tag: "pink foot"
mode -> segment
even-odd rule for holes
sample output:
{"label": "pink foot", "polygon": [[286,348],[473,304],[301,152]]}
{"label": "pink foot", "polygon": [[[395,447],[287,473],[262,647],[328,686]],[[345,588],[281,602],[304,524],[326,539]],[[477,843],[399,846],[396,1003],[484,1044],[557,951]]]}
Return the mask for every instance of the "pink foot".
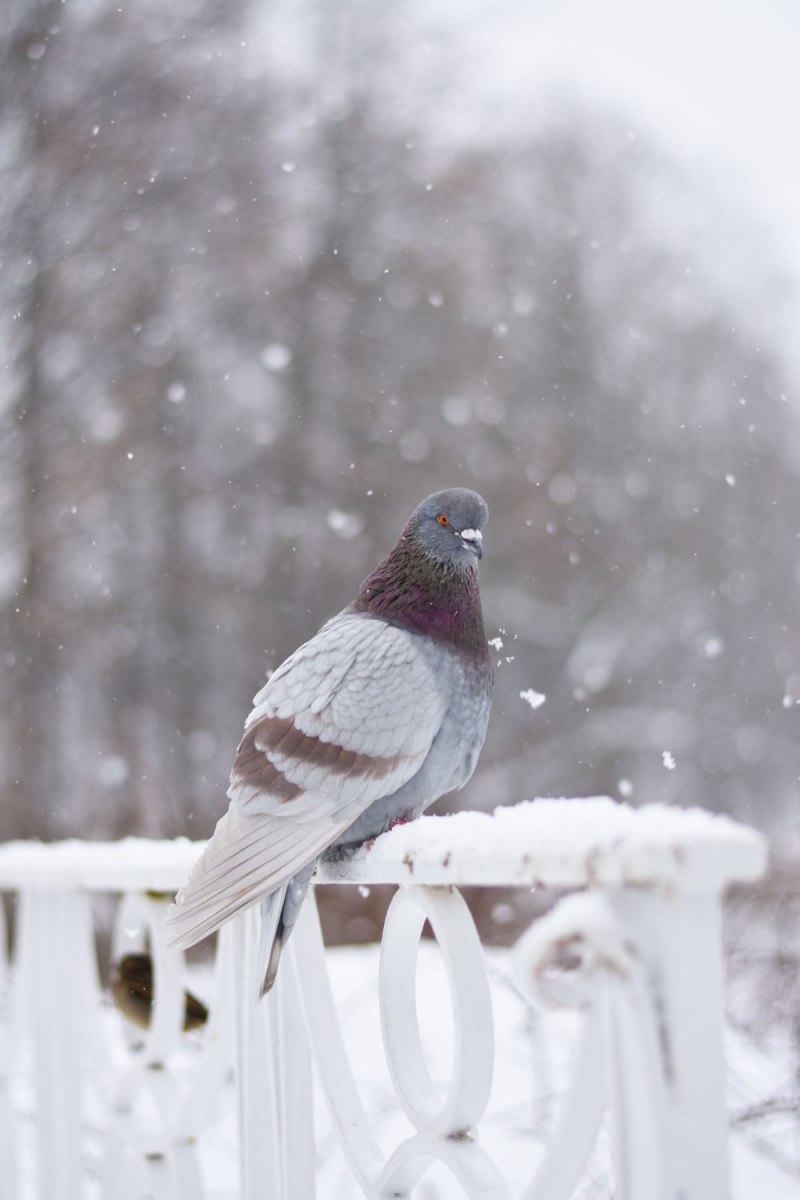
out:
{"label": "pink foot", "polygon": [[[387,832],[398,826],[409,823],[410,818],[401,816],[391,820],[388,825],[385,832]],[[368,850],[372,849],[378,839],[375,837],[371,837],[365,840],[364,845]]]}

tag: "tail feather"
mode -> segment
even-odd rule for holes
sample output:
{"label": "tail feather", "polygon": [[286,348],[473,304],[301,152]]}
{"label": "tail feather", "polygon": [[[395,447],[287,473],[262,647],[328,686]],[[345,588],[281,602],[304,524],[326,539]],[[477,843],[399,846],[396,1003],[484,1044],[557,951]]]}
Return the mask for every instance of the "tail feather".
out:
{"label": "tail feather", "polygon": [[295,826],[267,815],[251,816],[242,814],[232,805],[217,828],[165,918],[169,931],[169,944],[186,948],[213,931],[238,911],[260,900],[267,893],[281,889],[291,876],[317,858],[329,835],[327,830]]}
{"label": "tail feather", "polygon": [[282,930],[282,916],[289,882],[287,882],[262,900],[260,907],[261,911],[261,920],[256,977],[259,982],[258,1000],[262,999],[274,984],[283,943]]}
{"label": "tail feather", "polygon": [[316,865],[315,860],[264,899],[261,904],[262,921],[257,964],[257,978],[261,980],[258,996],[259,1001],[271,990],[276,978],[282,950],[295,924]]}

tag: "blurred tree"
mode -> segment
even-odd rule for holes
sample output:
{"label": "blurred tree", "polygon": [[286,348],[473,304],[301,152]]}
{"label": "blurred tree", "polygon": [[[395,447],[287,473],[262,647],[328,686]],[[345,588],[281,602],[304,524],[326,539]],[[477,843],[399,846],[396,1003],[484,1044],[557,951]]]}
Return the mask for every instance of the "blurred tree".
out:
{"label": "blurred tree", "polygon": [[[454,482],[479,487],[493,509],[483,581],[491,637],[502,626],[495,716],[480,771],[459,803],[491,805],[538,793],[604,792],[721,806],[767,824],[782,819],[799,775],[791,702],[800,696],[795,625],[797,476],[785,369],[769,341],[749,329],[751,277],[729,289],[709,235],[719,213],[673,232],[662,212],[702,211],[691,187],[615,120],[577,110],[503,146],[447,141],[430,116],[440,81],[422,62],[401,18],[358,0],[293,8],[216,0],[165,8],[151,0],[122,11],[41,1],[4,9],[0,82],[0,259],[2,386],[0,625],[3,632],[1,834],[206,833],[222,808],[225,777],[246,708],[264,673],[348,599],[420,495]],[[533,686],[548,698],[535,714],[519,694]]]}

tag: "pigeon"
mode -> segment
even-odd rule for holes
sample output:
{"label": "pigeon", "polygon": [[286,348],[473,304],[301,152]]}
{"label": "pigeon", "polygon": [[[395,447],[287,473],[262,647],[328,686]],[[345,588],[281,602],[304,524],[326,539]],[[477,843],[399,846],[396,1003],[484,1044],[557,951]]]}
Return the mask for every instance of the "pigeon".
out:
{"label": "pigeon", "polygon": [[171,945],[185,948],[208,935],[242,909],[260,902],[262,920],[258,962],[259,1000],[274,984],[282,949],[294,925],[318,860],[342,856],[401,822],[414,819],[442,795],[463,786],[473,774],[488,726],[493,679],[480,602],[478,567],[489,509],[480,494],[454,487],[429,496],[413,512],[391,552],[362,583],[356,598],[277,668],[254,699],[230,777],[230,805],[165,918]]}

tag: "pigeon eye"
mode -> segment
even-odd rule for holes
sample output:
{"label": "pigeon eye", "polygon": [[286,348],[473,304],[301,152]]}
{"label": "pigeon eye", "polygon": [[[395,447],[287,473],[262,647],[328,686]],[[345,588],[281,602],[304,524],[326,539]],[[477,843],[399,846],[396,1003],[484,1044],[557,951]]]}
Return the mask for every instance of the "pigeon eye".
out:
{"label": "pigeon eye", "polygon": [[437,520],[440,525],[444,527],[448,526],[449,522],[448,518],[446,514],[442,512],[438,515]]}

